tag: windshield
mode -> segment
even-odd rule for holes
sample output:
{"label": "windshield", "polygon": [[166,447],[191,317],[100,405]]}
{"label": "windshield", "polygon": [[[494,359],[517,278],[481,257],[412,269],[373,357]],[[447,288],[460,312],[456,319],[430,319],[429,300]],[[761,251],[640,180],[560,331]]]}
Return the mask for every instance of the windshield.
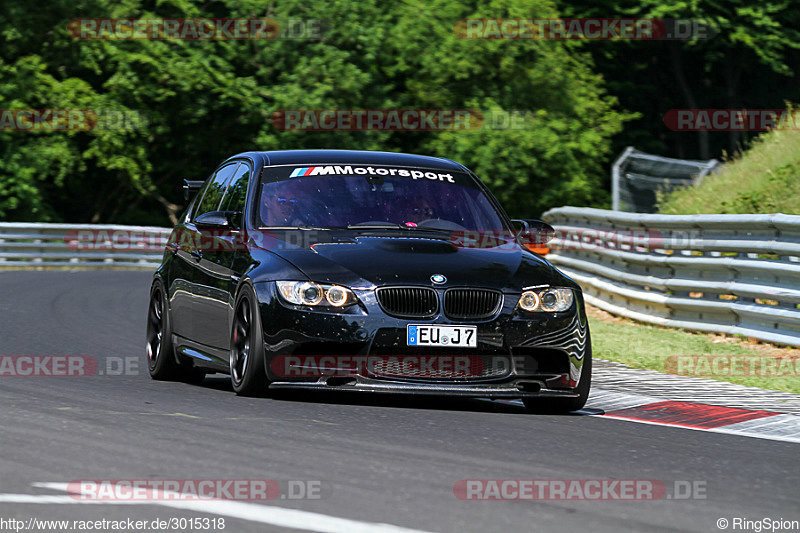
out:
{"label": "windshield", "polygon": [[[439,173],[390,169],[396,175],[357,175],[350,173],[346,175],[324,175],[292,177],[263,182],[261,189],[258,217],[260,226],[340,228],[357,225],[396,226],[407,228],[431,228],[449,230],[495,231],[507,228],[489,199],[470,176],[462,173]],[[292,172],[302,174],[305,168],[299,167]],[[422,178],[410,177],[411,173],[419,174]],[[305,167],[315,169],[326,167]]]}

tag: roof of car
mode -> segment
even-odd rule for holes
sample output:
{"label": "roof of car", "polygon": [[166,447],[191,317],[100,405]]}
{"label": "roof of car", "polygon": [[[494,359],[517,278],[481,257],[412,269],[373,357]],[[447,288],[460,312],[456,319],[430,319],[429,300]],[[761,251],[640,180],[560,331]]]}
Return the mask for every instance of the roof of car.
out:
{"label": "roof of car", "polygon": [[319,164],[327,163],[334,164],[350,164],[419,167],[435,169],[457,170],[462,171],[466,169],[462,165],[451,160],[443,158],[401,153],[374,151],[340,150],[316,149],[318,150],[289,150],[254,152],[239,154],[230,159],[237,158],[259,156],[264,159],[264,165]]}

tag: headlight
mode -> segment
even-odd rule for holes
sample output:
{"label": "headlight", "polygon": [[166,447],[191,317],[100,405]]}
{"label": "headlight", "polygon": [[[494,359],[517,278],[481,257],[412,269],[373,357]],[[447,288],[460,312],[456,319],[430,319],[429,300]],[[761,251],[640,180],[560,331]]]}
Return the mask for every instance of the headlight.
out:
{"label": "headlight", "polygon": [[522,294],[520,299],[519,304],[521,308],[527,311],[535,311],[539,307],[540,303],[540,299],[537,293],[531,291],[527,291]]}
{"label": "headlight", "polygon": [[289,303],[297,305],[329,307],[334,307],[339,308],[356,303],[356,296],[348,289],[342,286],[321,284],[305,281],[277,281],[278,292],[283,299]]}
{"label": "headlight", "polygon": [[573,290],[565,288],[550,288],[524,291],[519,300],[519,307],[526,311],[559,312],[568,310],[572,305],[574,299]]}

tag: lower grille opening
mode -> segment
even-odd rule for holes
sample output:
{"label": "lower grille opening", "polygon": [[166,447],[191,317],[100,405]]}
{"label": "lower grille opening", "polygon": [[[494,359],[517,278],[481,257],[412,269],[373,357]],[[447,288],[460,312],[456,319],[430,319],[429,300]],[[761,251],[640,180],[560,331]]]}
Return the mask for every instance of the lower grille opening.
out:
{"label": "lower grille opening", "polygon": [[518,381],[517,386],[518,390],[525,392],[529,392],[536,393],[540,391],[542,387],[540,382],[532,381]]}
{"label": "lower grille opening", "polygon": [[476,352],[469,350],[455,348],[421,347],[411,347],[393,344],[374,344],[369,355],[379,358],[370,368],[372,375],[379,378],[425,381],[464,381],[500,378],[510,375],[512,367],[511,355],[501,350]]}
{"label": "lower grille opening", "polygon": [[524,347],[515,347],[511,349],[514,360],[517,373],[523,375],[548,374],[562,374],[569,373],[569,362],[568,355],[565,351],[554,348]]}
{"label": "lower grille opening", "polygon": [[326,385],[333,387],[340,387],[350,385],[356,385],[357,381],[354,377],[331,377],[326,380]]}
{"label": "lower grille opening", "polygon": [[365,343],[347,343],[325,342],[307,342],[297,345],[291,353],[294,355],[307,355],[311,356],[330,355],[353,355],[361,353],[365,348]]}
{"label": "lower grille opening", "polygon": [[270,380],[284,382],[316,382],[325,377],[343,377],[342,374],[347,374],[347,369],[358,368],[353,361],[366,350],[366,343],[343,343],[314,341],[297,344],[281,354],[271,355],[268,368],[268,376]]}

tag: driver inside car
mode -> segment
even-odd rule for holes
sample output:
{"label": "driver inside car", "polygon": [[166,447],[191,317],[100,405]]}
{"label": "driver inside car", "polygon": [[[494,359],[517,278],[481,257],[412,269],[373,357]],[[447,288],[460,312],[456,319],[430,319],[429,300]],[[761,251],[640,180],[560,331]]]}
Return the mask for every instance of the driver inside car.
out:
{"label": "driver inside car", "polygon": [[265,226],[299,226],[307,223],[300,216],[300,205],[298,199],[289,197],[285,192],[279,193],[273,188],[264,187],[262,194],[262,221]]}

